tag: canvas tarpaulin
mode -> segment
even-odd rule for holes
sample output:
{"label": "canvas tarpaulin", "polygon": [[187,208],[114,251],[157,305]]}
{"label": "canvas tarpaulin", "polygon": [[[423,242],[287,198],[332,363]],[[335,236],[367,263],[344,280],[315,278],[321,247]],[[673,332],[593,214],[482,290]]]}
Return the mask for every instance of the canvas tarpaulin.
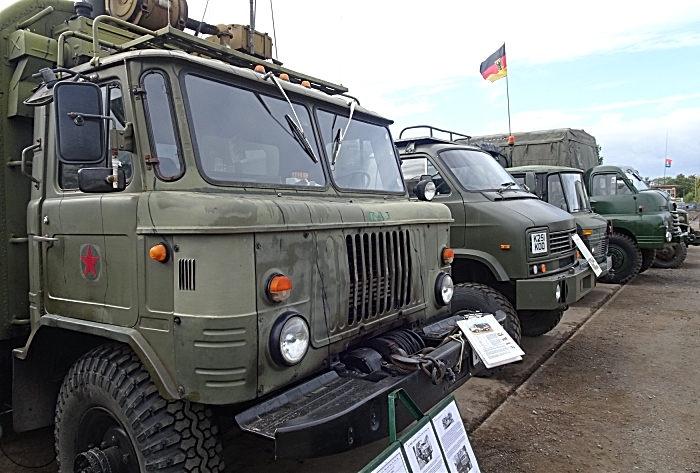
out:
{"label": "canvas tarpaulin", "polygon": [[[511,166],[540,165],[566,166],[586,170],[599,164],[597,144],[594,137],[582,130],[566,128],[560,129],[518,133],[514,133],[515,145],[513,149],[512,162]],[[509,154],[507,134],[475,136],[468,141],[472,144],[482,142],[491,143],[503,149],[505,154]]]}

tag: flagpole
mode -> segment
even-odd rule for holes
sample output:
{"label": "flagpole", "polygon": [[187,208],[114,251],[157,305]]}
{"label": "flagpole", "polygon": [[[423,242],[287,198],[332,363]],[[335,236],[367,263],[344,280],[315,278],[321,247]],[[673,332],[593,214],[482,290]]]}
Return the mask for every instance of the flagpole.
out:
{"label": "flagpole", "polygon": [[667,161],[665,161],[669,158],[667,156],[668,144],[668,127],[667,129],[666,140],[664,162],[664,185],[666,185],[666,177]]}
{"label": "flagpole", "polygon": [[511,128],[510,103],[509,98],[509,89],[508,74],[506,73],[507,94],[507,104],[508,116],[509,136],[511,136],[512,135]]}

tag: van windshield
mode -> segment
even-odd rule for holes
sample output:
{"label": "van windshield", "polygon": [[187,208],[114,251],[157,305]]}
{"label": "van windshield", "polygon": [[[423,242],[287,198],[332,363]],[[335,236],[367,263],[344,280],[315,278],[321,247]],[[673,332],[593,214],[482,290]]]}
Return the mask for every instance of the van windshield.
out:
{"label": "van windshield", "polygon": [[[232,185],[239,183],[272,187],[285,186],[325,187],[326,179],[320,161],[316,163],[296,140],[284,115],[291,115],[290,105],[282,98],[273,97],[194,75],[188,74],[185,78],[187,108],[199,170],[205,179],[213,184]],[[303,105],[294,103],[294,108],[316,156],[319,155],[309,113]]]}
{"label": "van windshield", "polygon": [[489,154],[480,151],[463,149],[453,149],[451,150],[442,151],[439,155],[442,160],[462,186],[467,190],[471,191],[486,190],[498,190],[508,183],[514,183],[508,188],[513,189],[520,189],[519,185],[512,178]]}
{"label": "van windshield", "polygon": [[584,186],[581,174],[575,173],[563,173],[560,175],[564,193],[565,194],[569,212],[573,212],[590,211],[590,202]]}

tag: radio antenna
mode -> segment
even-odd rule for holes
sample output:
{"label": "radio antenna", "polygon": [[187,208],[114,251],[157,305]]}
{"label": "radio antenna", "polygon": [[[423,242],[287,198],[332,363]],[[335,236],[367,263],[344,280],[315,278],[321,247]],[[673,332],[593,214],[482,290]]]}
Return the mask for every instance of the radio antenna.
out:
{"label": "radio antenna", "polygon": [[275,24],[273,7],[272,0],[270,0],[270,4],[272,20],[273,34],[275,53],[275,59],[279,61],[277,43]]}
{"label": "radio antenna", "polygon": [[202,19],[197,27],[197,29],[195,31],[195,36],[199,36],[201,29],[204,24],[204,22],[206,14],[208,8],[209,0],[207,0],[203,14]]}

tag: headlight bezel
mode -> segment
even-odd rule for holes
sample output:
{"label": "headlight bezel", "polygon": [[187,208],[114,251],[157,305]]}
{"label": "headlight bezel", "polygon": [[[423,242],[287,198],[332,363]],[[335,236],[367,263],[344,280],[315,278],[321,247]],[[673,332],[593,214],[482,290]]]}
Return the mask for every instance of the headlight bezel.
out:
{"label": "headlight bezel", "polygon": [[[269,348],[271,356],[278,365],[285,367],[295,366],[302,362],[309,351],[311,339],[310,328],[307,320],[298,312],[290,311],[283,314],[275,321],[270,332]],[[306,345],[302,353],[296,360],[287,358],[285,355],[282,343],[285,337],[285,328],[297,319],[302,322],[304,329],[305,327]]]}
{"label": "headlight bezel", "polygon": [[[440,307],[444,307],[448,305],[453,297],[454,293],[454,282],[449,274],[444,272],[441,272],[436,279],[435,288],[435,298],[436,302]],[[446,295],[445,290],[448,290],[447,294]]]}

